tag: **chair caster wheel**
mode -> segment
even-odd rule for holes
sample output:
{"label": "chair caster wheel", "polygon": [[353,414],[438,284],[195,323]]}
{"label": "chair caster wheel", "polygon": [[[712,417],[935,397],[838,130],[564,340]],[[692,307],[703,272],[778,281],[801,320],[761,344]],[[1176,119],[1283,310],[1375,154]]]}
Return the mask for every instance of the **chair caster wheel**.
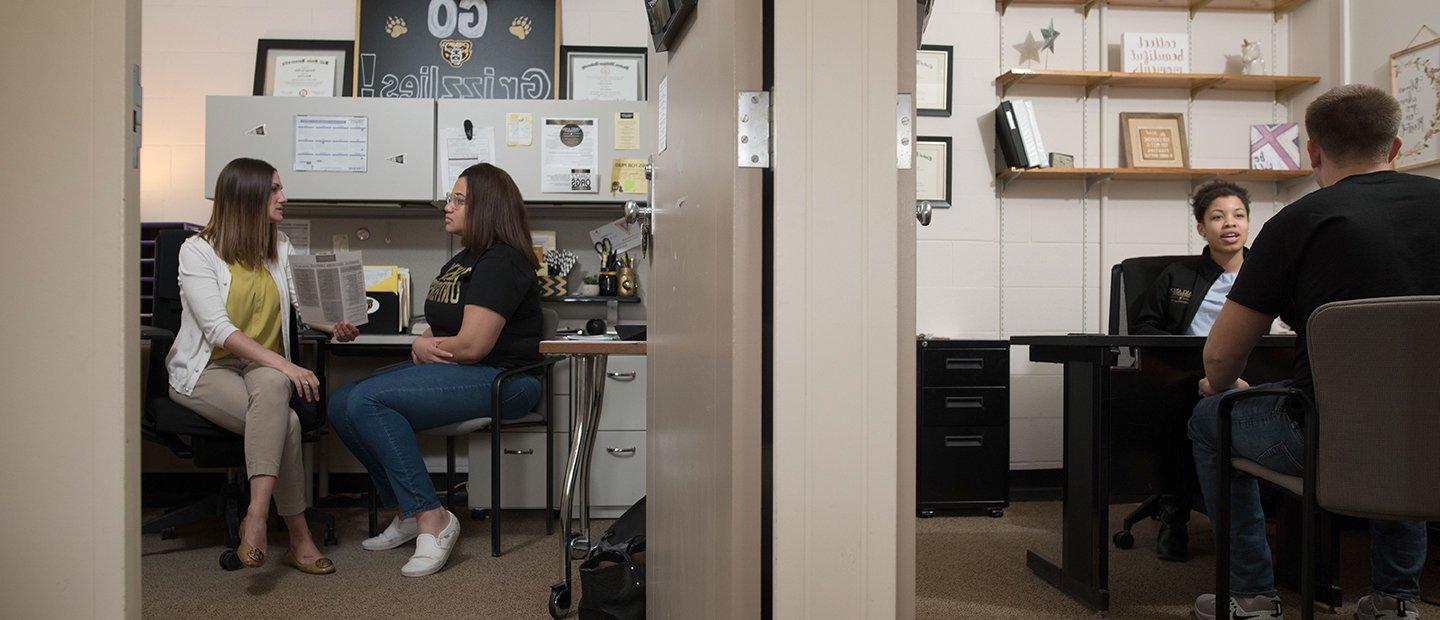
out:
{"label": "chair caster wheel", "polygon": [[487,520],[489,517],[489,509],[471,509],[471,516],[472,520]]}
{"label": "chair caster wheel", "polygon": [[935,512],[932,510],[919,510],[916,517],[926,519],[931,518],[935,516]]}
{"label": "chair caster wheel", "polygon": [[233,550],[227,549],[221,552],[219,559],[219,563],[222,569],[226,571],[235,571],[240,569],[244,566],[237,554]]}
{"label": "chair caster wheel", "polygon": [[1135,542],[1133,534],[1128,530],[1122,530],[1117,532],[1112,536],[1112,541],[1115,546],[1120,549],[1131,549]]}
{"label": "chair caster wheel", "polygon": [[1001,508],[992,508],[988,510],[988,515],[992,518],[1002,518],[1004,515],[1004,510]]}
{"label": "chair caster wheel", "polygon": [[177,538],[177,533],[174,527],[170,527],[162,529],[160,533],[162,540],[171,540]]}
{"label": "chair caster wheel", "polygon": [[566,615],[571,604],[571,589],[569,585],[564,583],[552,585],[549,601],[549,612],[552,618],[558,619]]}

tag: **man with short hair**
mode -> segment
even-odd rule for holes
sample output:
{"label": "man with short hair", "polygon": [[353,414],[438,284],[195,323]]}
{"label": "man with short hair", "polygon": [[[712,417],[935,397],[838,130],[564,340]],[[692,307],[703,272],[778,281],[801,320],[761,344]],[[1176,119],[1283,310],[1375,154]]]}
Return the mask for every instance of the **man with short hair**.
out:
{"label": "man with short hair", "polygon": [[[1248,386],[1240,377],[1252,349],[1277,315],[1297,330],[1294,379],[1283,383],[1314,394],[1304,329],[1311,313],[1327,302],[1365,298],[1440,294],[1440,180],[1395,172],[1389,164],[1400,150],[1398,103],[1386,93],[1368,85],[1346,85],[1330,90],[1309,105],[1305,118],[1314,177],[1321,188],[1282,209],[1263,226],[1207,339],[1204,354],[1206,376],[1198,387],[1207,397],[1198,404],[1189,424],[1198,475],[1210,514],[1215,515],[1217,485],[1218,393]],[[1238,479],[1231,482],[1231,549],[1229,617],[1282,619],[1256,480]],[[1371,521],[1372,592],[1357,602],[1357,618],[1418,618],[1419,575],[1426,558],[1426,534],[1423,522]],[[1304,436],[1297,422],[1298,407],[1278,397],[1261,397],[1238,402],[1232,413],[1233,453],[1290,476],[1303,474]],[[1207,594],[1196,599],[1194,617],[1205,620],[1216,617],[1216,596]]]}

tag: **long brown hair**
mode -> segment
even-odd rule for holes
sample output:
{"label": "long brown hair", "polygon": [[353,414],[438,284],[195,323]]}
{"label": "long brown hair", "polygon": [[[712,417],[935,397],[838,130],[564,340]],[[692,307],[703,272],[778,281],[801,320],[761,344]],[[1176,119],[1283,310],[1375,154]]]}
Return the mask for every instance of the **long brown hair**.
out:
{"label": "long brown hair", "polygon": [[462,244],[477,256],[497,243],[511,246],[522,253],[534,269],[540,267],[532,249],[531,231],[522,194],[508,173],[488,163],[481,163],[467,167],[460,176],[466,181],[466,225],[461,235]]}
{"label": "long brown hair", "polygon": [[228,163],[217,176],[211,219],[199,235],[210,243],[222,260],[228,264],[237,264],[253,269],[260,269],[277,258],[277,225],[269,220],[268,207],[273,188],[272,183],[276,169],[265,161],[248,158],[238,158]]}

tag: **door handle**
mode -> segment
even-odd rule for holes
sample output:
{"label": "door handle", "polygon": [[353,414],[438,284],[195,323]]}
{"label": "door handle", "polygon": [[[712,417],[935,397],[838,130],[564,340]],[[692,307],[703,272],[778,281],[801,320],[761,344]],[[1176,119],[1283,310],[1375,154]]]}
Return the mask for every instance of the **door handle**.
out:
{"label": "door handle", "polygon": [[958,435],[954,436],[945,436],[945,447],[950,448],[973,447],[981,447],[983,444],[983,436],[977,435]]}
{"label": "door handle", "polygon": [[503,453],[509,455],[529,455],[534,453],[534,449],[503,449]]}
{"label": "door handle", "polygon": [[915,215],[917,220],[921,226],[927,226],[931,223],[933,211],[933,207],[929,201],[918,201],[915,210]]}
{"label": "door handle", "polygon": [[945,397],[945,408],[950,409],[983,409],[983,397],[973,396],[968,397]]}
{"label": "door handle", "polygon": [[945,361],[945,370],[978,370],[983,368],[983,360],[980,358],[947,358]]}
{"label": "door handle", "polygon": [[636,453],[636,448],[634,447],[623,448],[613,447],[607,447],[607,452],[614,455],[630,455]]}
{"label": "door handle", "polygon": [[623,373],[617,372],[607,372],[607,377],[613,380],[620,381],[634,381],[637,377],[637,372],[631,372]]}

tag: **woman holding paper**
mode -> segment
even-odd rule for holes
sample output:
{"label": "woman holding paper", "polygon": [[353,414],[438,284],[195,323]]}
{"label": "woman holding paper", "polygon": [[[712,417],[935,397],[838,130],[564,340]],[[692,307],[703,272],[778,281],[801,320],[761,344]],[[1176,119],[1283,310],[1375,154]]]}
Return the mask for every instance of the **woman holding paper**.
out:
{"label": "woman holding paper", "polygon": [[[442,506],[430,478],[413,432],[496,415],[491,409],[493,381],[502,371],[538,362],[542,325],[537,259],[531,249],[531,236],[522,195],[506,171],[484,163],[468,167],[456,182],[445,204],[445,232],[459,236],[465,248],[446,263],[426,295],[425,314],[431,329],[413,342],[411,362],[392,366],[337,390],[328,403],[331,426],[371,475],[382,505],[398,507],[398,513],[384,532],[361,543],[366,550],[388,550],[416,539],[416,550],[400,572],[413,578],[441,570],[459,538],[459,520]],[[500,419],[513,419],[533,410],[541,396],[538,376],[523,375],[506,382],[500,400]]]}
{"label": "woman holding paper", "polygon": [[[218,174],[211,218],[203,230],[183,243],[179,252],[179,278],[182,305],[181,326],[166,360],[172,400],[220,426],[243,436],[251,502],[240,528],[240,544],[236,552],[245,567],[260,567],[266,560],[268,512],[272,497],[287,526],[290,545],[282,561],[306,574],[333,574],[335,565],[316,548],[305,518],[304,478],[299,419],[289,406],[292,392],[314,403],[319,398],[319,383],[314,373],[288,361],[291,305],[288,256],[293,249],[285,235],[277,230],[286,201],[277,171],[267,162],[242,157],[231,162]],[[354,326],[344,322],[331,325],[310,325],[346,342],[359,334]]]}

